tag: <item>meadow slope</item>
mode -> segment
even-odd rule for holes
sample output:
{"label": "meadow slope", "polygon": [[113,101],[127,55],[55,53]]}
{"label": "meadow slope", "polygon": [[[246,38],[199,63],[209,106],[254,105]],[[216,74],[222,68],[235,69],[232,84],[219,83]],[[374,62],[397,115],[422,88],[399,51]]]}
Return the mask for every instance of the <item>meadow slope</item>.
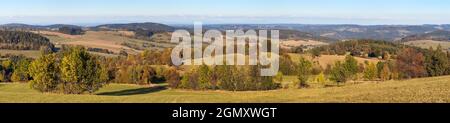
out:
{"label": "meadow slope", "polygon": [[369,103],[400,103],[427,102],[450,103],[450,76],[444,76],[442,77],[424,78],[401,81],[373,82],[365,82],[357,84],[350,84],[340,87],[301,89],[283,89],[268,91],[261,91],[257,92],[253,91],[245,92],[211,91],[201,91],[179,90],[166,89],[162,86],[152,87],[146,87],[134,85],[124,85],[112,84],[105,87],[95,94],[89,95],[79,95],[43,94],[29,88],[28,84],[21,83],[5,84],[0,84],[0,102],[7,103],[82,103],[174,103],[215,103],[219,102],[242,103],[278,103],[329,102],[349,102],[354,103],[358,102]]}

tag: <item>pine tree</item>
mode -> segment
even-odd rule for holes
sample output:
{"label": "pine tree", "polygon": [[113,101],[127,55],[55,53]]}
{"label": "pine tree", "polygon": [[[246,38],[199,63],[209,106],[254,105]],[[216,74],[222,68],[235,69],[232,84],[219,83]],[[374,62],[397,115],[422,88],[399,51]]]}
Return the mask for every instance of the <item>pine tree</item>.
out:
{"label": "pine tree", "polygon": [[297,77],[299,81],[298,85],[300,89],[301,88],[308,87],[307,80],[308,82],[309,77],[311,74],[312,67],[312,63],[304,58],[302,57],[301,57],[297,67],[298,67],[297,70]]}
{"label": "pine tree", "polygon": [[448,60],[447,55],[443,52],[442,51],[442,47],[439,45],[436,50],[433,50],[431,47],[430,50],[431,53],[427,54],[425,60],[425,65],[427,72],[429,76],[438,76],[445,75],[447,70],[450,68],[450,64]]}

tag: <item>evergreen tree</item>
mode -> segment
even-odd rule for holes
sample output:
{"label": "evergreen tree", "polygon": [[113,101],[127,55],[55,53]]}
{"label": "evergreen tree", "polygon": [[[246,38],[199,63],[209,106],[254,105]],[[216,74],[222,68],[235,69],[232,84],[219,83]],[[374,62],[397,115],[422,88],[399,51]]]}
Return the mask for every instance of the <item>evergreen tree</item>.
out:
{"label": "evergreen tree", "polygon": [[301,88],[308,87],[307,80],[308,82],[309,77],[311,74],[312,67],[312,63],[304,58],[302,57],[301,57],[298,65],[297,72],[297,77],[299,81],[298,85],[300,89]]}

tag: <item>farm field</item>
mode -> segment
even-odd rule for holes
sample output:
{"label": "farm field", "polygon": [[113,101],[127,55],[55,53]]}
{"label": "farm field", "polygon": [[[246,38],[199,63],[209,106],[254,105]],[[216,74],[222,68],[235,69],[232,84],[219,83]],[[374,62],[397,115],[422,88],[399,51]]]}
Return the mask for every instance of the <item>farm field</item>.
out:
{"label": "farm field", "polygon": [[[107,49],[115,53],[119,53],[121,50],[125,51],[129,53],[135,53],[140,52],[141,49],[159,49],[173,47],[176,45],[166,42],[160,40],[165,40],[167,34],[155,34],[153,41],[149,41],[131,38],[130,37],[134,35],[132,32],[122,31],[115,32],[113,31],[88,31],[82,35],[69,35],[56,32],[44,31],[39,32],[34,32],[41,34],[50,39],[51,42],[57,46],[64,45],[79,45],[91,48],[98,48]],[[124,43],[135,46],[133,47],[125,46]]]}
{"label": "farm field", "polygon": [[419,40],[417,41],[413,41],[405,42],[404,44],[418,47],[422,48],[426,48],[427,49],[431,47],[436,48],[440,45],[444,51],[445,50],[450,51],[450,42],[441,41],[425,40]]}
{"label": "farm field", "polygon": [[171,89],[166,89],[163,84],[152,87],[148,87],[133,85],[127,85],[111,84],[103,88],[95,94],[87,95],[70,95],[42,93],[36,91],[29,88],[28,84],[22,83],[0,84],[0,102],[3,103],[92,103],[228,103],[300,103],[309,102],[332,103],[420,103],[424,102],[445,103],[450,103],[450,76],[441,76],[443,77],[424,78],[399,81],[373,82],[348,83],[344,86],[336,87],[301,89],[295,89],[293,88],[268,91],[252,91],[240,92],[218,91],[199,91]]}
{"label": "farm field", "polygon": [[37,50],[12,50],[0,49],[0,54],[3,55],[9,54],[14,55],[23,55],[27,57],[34,58],[38,58],[41,54],[41,52]]}

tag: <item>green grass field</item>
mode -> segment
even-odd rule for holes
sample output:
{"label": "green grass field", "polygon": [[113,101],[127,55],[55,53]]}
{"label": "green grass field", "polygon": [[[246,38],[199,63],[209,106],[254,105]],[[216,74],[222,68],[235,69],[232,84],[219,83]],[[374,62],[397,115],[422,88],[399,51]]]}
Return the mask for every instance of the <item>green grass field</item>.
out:
{"label": "green grass field", "polygon": [[215,103],[219,102],[228,103],[291,103],[316,102],[320,103],[331,102],[349,102],[354,103],[358,102],[369,103],[406,103],[425,102],[450,103],[450,76],[442,76],[444,77],[425,78],[400,81],[374,82],[364,82],[357,84],[349,84],[339,87],[300,89],[289,88],[291,89],[283,89],[268,91],[228,92],[230,91],[203,91],[177,90],[167,89],[162,85],[154,87],[146,87],[134,85],[124,85],[112,84],[103,88],[95,94],[89,95],[71,95],[40,93],[31,89],[24,83],[0,84],[0,102],[7,103],[102,103]]}

